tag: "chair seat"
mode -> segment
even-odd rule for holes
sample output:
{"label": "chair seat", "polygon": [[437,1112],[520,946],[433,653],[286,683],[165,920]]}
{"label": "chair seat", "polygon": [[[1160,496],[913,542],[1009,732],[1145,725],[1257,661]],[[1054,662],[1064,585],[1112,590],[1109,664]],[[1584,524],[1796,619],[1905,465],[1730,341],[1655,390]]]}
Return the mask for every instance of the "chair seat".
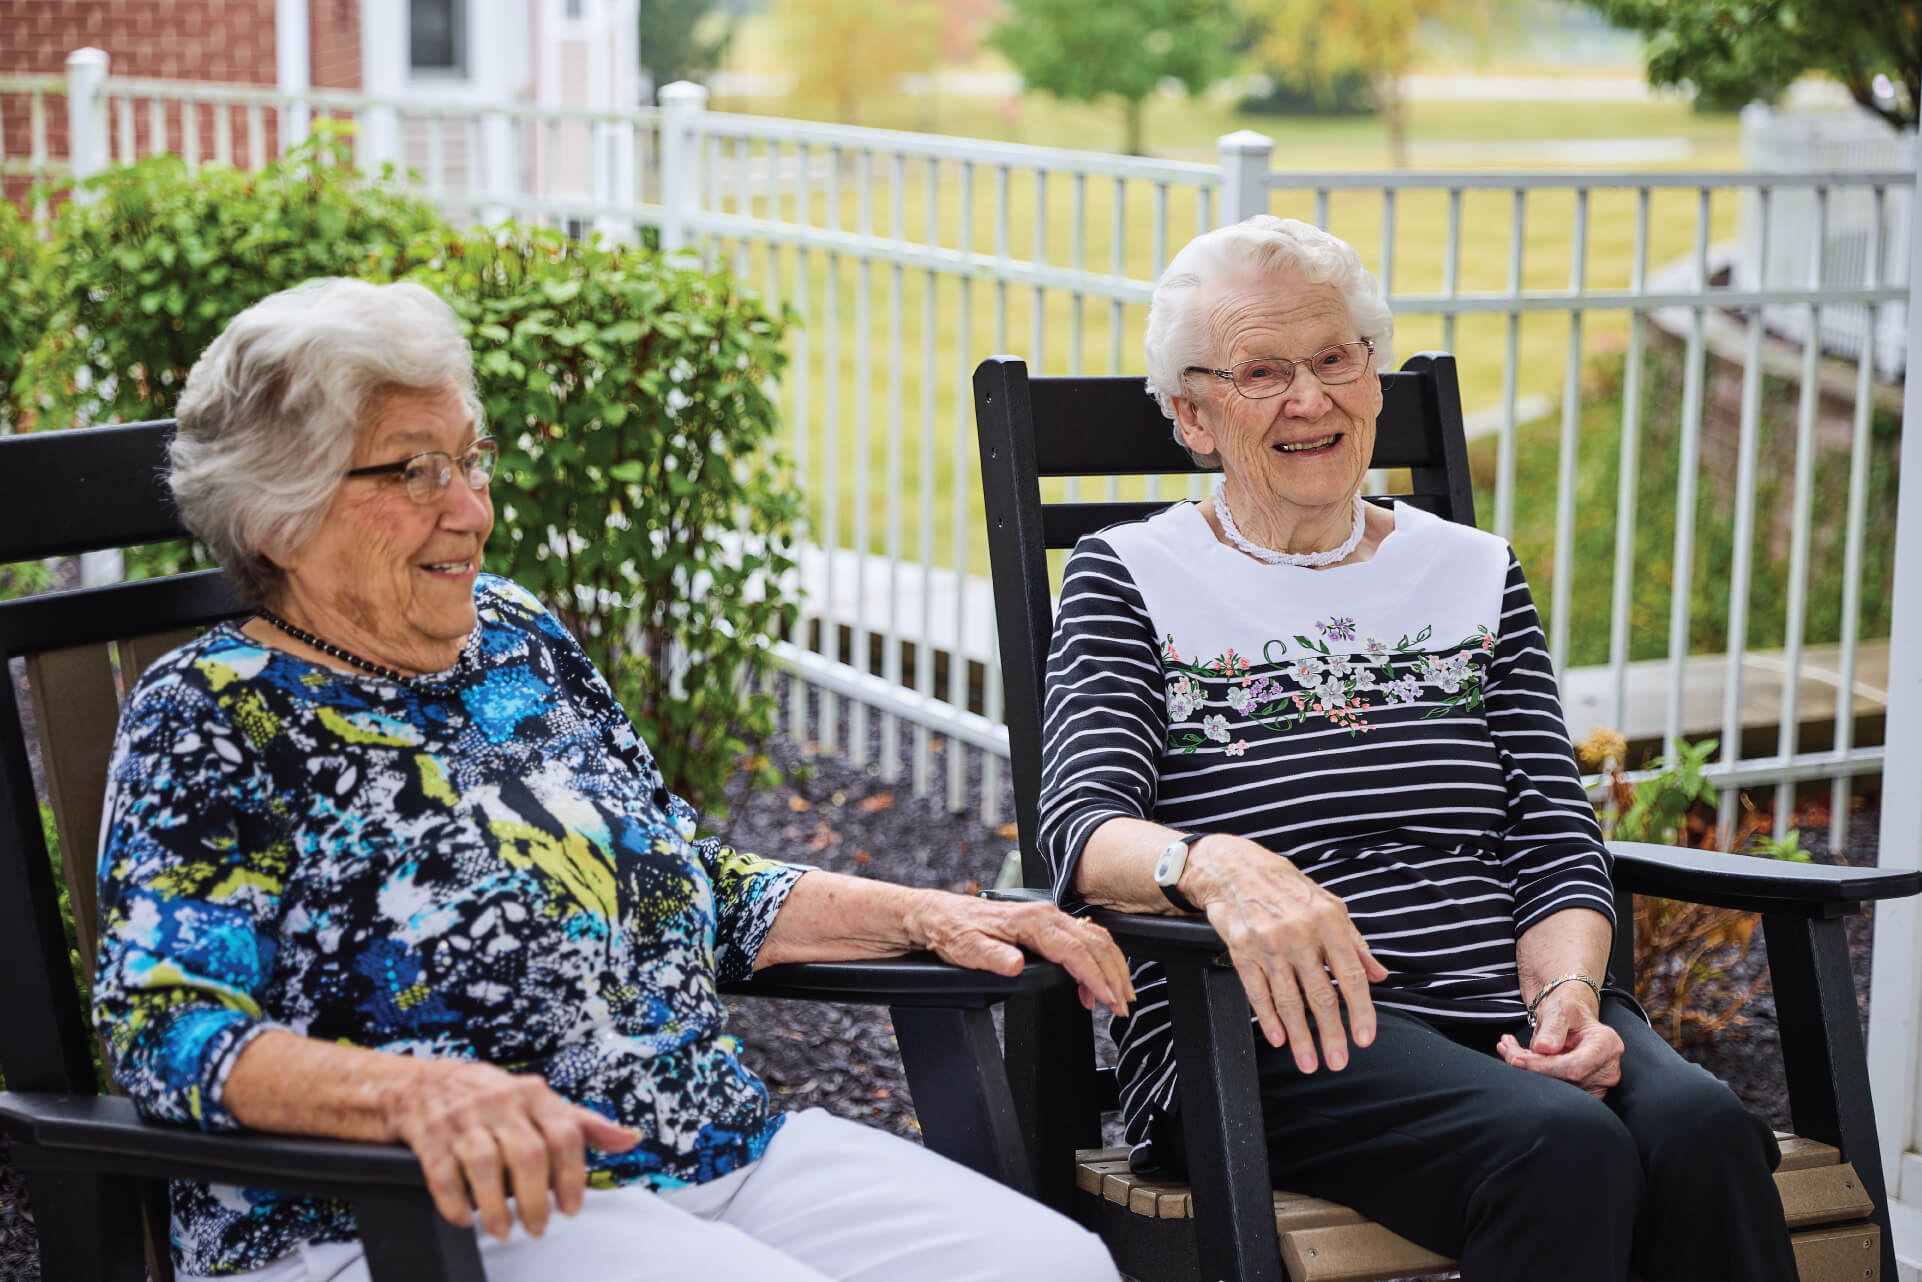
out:
{"label": "chair seat", "polygon": [[[1870,1215],[1874,1206],[1850,1165],[1840,1162],[1836,1147],[1778,1132],[1783,1159],[1775,1177],[1790,1229],[1802,1282],[1859,1282],[1879,1276],[1880,1228],[1872,1223],[1852,1223]],[[1295,1282],[1372,1282],[1450,1272],[1456,1267],[1451,1259],[1418,1246],[1339,1203],[1279,1189],[1274,1193],[1274,1211],[1285,1267]],[[1192,1198],[1186,1183],[1139,1178],[1129,1170],[1127,1148],[1077,1150],[1077,1188],[1147,1219],[1180,1220],[1192,1217]]]}

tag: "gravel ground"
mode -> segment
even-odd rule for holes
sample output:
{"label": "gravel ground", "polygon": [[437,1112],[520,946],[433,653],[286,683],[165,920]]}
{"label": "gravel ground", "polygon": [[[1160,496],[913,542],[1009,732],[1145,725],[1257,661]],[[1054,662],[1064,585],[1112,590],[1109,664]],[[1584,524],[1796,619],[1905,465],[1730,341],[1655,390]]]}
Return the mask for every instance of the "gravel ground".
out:
{"label": "gravel ground", "polygon": [[[811,755],[811,745],[782,738],[770,745],[770,755],[788,777],[783,785],[752,795],[734,794],[724,832],[738,847],[842,872],[968,893],[992,882],[1013,839],[980,821],[981,773],[977,762],[969,770],[970,810],[954,816],[936,799],[911,797],[905,779],[893,785],[879,778],[879,769]],[[739,1000],[733,1004],[730,1030],[743,1044],[745,1059],[767,1082],[779,1107],[794,1109],[815,1106],[918,1139],[911,1100],[885,1008],[836,1006],[802,1002]],[[1746,1007],[1746,1022],[1713,1044],[1685,1052],[1732,1085],[1752,1110],[1786,1130],[1788,1121],[1772,995],[1762,991]],[[0,1279],[37,1279],[30,1212],[21,1183],[0,1150]],[[1860,917],[1849,922],[1858,996],[1866,1022],[1870,925]],[[1846,856],[1851,864],[1873,864],[1875,857],[1875,814],[1859,814]],[[1732,969],[1742,981],[1760,967],[1763,954],[1759,932],[1749,960]],[[1827,862],[1826,832],[1805,830],[1804,844]],[[998,782],[1004,820],[1014,813],[1004,770]],[[870,760],[878,759],[880,725],[877,717],[870,728]],[[907,732],[902,729],[902,760],[907,761]],[[937,756],[937,774],[945,776],[946,760]]]}

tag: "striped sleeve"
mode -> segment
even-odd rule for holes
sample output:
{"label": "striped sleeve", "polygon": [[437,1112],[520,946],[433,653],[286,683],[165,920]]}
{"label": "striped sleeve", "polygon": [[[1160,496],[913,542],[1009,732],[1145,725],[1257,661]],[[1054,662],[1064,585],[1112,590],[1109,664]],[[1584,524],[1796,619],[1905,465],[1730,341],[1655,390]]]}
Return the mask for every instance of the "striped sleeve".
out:
{"label": "striped sleeve", "polygon": [[1081,540],[1067,563],[1054,635],[1048,659],[1044,700],[1039,847],[1052,868],[1055,899],[1065,904],[1079,902],[1072,890],[1078,861],[1090,835],[1109,818],[1148,818],[1156,802],[1159,752],[1167,733],[1165,690],[1151,618],[1128,570],[1107,542],[1094,535]]}
{"label": "striped sleeve", "polygon": [[1546,916],[1568,908],[1589,908],[1615,921],[1608,858],[1592,806],[1581,786],[1551,664],[1537,614],[1522,568],[1511,550],[1496,646],[1486,687],[1486,717],[1507,785],[1507,826],[1501,837],[1501,856],[1514,892],[1514,931],[1517,938]]}

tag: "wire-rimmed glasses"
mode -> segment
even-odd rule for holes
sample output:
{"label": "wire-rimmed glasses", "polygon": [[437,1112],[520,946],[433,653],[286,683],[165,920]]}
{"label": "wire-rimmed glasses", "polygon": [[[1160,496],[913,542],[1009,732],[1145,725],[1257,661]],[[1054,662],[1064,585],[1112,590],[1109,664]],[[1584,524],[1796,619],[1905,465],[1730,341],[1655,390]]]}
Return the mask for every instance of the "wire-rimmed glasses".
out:
{"label": "wire-rimmed glasses", "polygon": [[388,475],[399,475],[410,498],[416,503],[427,504],[437,502],[451,483],[457,468],[463,473],[471,490],[480,491],[488,487],[496,468],[499,451],[497,442],[491,438],[480,438],[465,452],[457,457],[442,451],[422,452],[396,462],[348,470],[342,475],[346,478]]}
{"label": "wire-rimmed glasses", "polygon": [[1372,340],[1364,338],[1357,341],[1332,345],[1300,360],[1276,357],[1261,357],[1239,362],[1225,370],[1191,365],[1183,372],[1208,374],[1230,383],[1240,395],[1249,399],[1265,399],[1285,393],[1293,384],[1297,366],[1308,366],[1323,385],[1338,386],[1355,381],[1368,369],[1373,350]]}

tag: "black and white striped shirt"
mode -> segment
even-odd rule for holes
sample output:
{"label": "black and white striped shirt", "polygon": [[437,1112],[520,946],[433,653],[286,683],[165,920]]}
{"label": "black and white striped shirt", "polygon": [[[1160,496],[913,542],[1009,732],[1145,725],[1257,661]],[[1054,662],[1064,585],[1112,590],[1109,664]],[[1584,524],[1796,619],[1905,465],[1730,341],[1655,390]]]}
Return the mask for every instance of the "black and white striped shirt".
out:
{"label": "black and white striped shirt", "polygon": [[[1515,939],[1548,914],[1588,907],[1614,920],[1607,857],[1593,811],[1580,785],[1540,624],[1522,570],[1504,540],[1403,505],[1371,561],[1319,570],[1261,564],[1218,542],[1196,504],[1184,503],[1082,539],[1068,562],[1046,681],[1040,835],[1061,902],[1074,905],[1075,866],[1091,833],[1112,817],[1148,818],[1186,832],[1233,832],[1283,854],[1341,899],[1390,977],[1372,988],[1377,1004],[1435,1018],[1508,1021],[1521,1017]],[[1150,1102],[1170,1108],[1177,1085],[1165,986],[1158,963],[1137,966],[1134,1016],[1114,1023],[1125,1128],[1130,1144],[1145,1139]]]}

